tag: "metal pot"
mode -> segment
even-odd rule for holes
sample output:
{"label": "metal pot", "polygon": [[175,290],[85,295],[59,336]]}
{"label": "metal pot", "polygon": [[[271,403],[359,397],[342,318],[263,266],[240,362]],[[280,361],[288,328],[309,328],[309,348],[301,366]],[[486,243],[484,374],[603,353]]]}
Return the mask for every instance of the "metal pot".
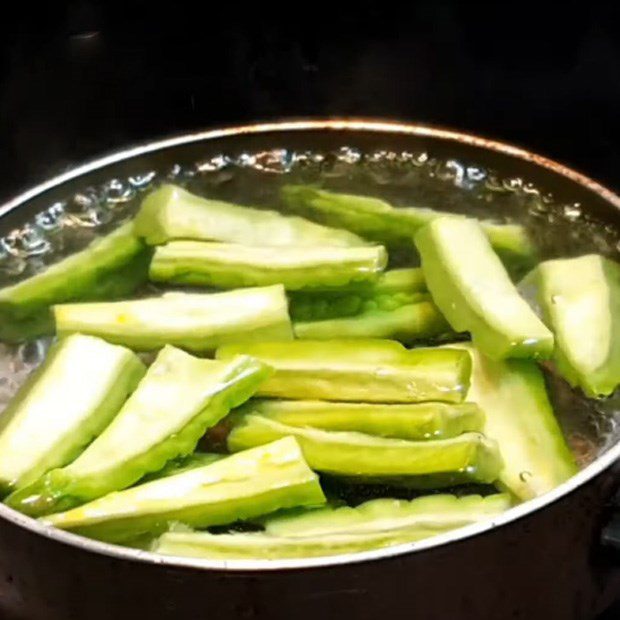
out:
{"label": "metal pot", "polygon": [[[573,478],[546,495],[512,509],[492,522],[468,527],[425,541],[380,550],[323,559],[227,562],[169,558],[89,540],[47,527],[0,504],[0,609],[2,617],[52,620],[146,618],[286,619],[401,618],[494,620],[508,618],[559,620],[594,618],[620,591],[620,570],[612,548],[601,546],[601,532],[610,517],[610,501],[618,475],[613,473],[620,456],[620,444],[611,446]],[[0,228],[6,231],[79,188],[180,163],[192,162],[231,150],[269,153],[273,148],[330,149],[344,145],[365,149],[398,149],[424,152],[470,161],[532,181],[559,199],[579,201],[590,213],[616,227],[620,226],[620,198],[591,180],[559,164],[518,148],[455,132],[413,125],[363,121],[301,121],[257,125],[199,133],[145,145],[105,157],[52,179],[0,207]],[[619,541],[612,526],[605,531],[609,544]]]}

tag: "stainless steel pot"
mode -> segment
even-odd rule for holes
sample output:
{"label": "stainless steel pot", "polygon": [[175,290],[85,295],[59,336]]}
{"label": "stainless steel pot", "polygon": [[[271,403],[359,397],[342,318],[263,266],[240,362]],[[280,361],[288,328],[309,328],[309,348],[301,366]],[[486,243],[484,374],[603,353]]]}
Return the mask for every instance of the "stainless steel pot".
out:
{"label": "stainless steel pot", "polygon": [[[512,509],[492,522],[469,527],[425,541],[380,550],[323,559],[231,562],[168,558],[89,540],[44,526],[0,504],[0,609],[3,617],[53,620],[126,618],[303,619],[356,619],[399,618],[495,620],[509,618],[558,620],[594,618],[620,591],[620,564],[612,548],[617,535],[612,526],[606,530],[607,548],[601,545],[601,533],[609,520],[620,455],[620,443],[609,448],[571,480],[544,496]],[[25,193],[0,208],[0,229],[6,232],[75,190],[114,178],[127,178],[150,169],[163,170],[169,165],[195,162],[226,152],[270,152],[274,149],[333,149],[343,145],[361,149],[385,149],[427,153],[471,162],[528,180],[562,200],[577,201],[595,217],[620,228],[620,198],[593,181],[557,163],[515,147],[455,132],[413,125],[366,121],[331,120],[272,123],[197,133],[136,147],[98,160],[65,173]]]}

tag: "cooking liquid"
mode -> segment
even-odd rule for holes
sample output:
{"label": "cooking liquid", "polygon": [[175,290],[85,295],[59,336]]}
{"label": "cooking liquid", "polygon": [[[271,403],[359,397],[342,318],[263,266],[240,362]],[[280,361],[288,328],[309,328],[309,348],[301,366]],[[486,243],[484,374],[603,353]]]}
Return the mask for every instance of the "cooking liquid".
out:
{"label": "cooking liquid", "polygon": [[[285,210],[278,197],[281,185],[291,183],[317,183],[336,191],[380,197],[397,206],[418,206],[519,223],[525,226],[540,251],[541,259],[576,256],[587,253],[602,253],[618,261],[620,253],[620,231],[585,214],[587,205],[559,203],[523,178],[503,178],[470,162],[436,159],[425,152],[360,151],[354,148],[344,147],[329,153],[276,150],[231,156],[223,154],[189,166],[174,165],[169,170],[145,170],[144,174],[124,179],[113,179],[100,187],[87,187],[63,201],[52,205],[20,230],[3,230],[0,219],[0,286],[8,285],[41,270],[47,265],[83,247],[96,237],[107,232],[135,212],[144,193],[164,182],[175,182],[200,195],[253,206]],[[549,393],[564,433],[581,467],[588,464],[620,438],[620,394],[601,400],[588,399],[546,369]],[[43,360],[51,339],[43,339],[19,345],[0,344],[0,412],[4,409],[30,371]],[[326,491],[354,503],[383,494],[412,497],[414,492],[355,486],[326,479]],[[412,251],[390,256],[391,266],[418,265],[413,246]],[[138,295],[151,294],[158,289],[148,284]]]}

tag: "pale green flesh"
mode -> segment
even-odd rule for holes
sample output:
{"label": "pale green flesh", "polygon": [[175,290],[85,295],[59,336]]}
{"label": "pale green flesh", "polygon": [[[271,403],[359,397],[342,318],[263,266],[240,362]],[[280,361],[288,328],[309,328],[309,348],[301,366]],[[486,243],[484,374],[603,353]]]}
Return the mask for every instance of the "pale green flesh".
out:
{"label": "pale green flesh", "polygon": [[454,438],[432,441],[412,441],[379,437],[353,432],[333,432],[305,427],[294,427],[257,415],[247,415],[233,428],[228,437],[228,448],[234,452],[270,442],[282,437],[291,436],[296,438],[310,467],[319,471],[345,477],[392,478],[400,485],[399,478],[413,477],[409,484],[415,487],[415,477],[420,475],[426,488],[429,475],[437,475],[436,485],[455,484],[470,481],[491,483],[496,479],[501,465],[495,443],[476,433],[466,433]]}
{"label": "pale green flesh", "polygon": [[554,260],[541,263],[528,278],[534,280],[538,288],[538,300],[543,312],[545,320],[555,334],[556,344],[554,359],[559,372],[574,386],[580,386],[586,394],[592,397],[610,395],[620,383],[620,265],[599,255],[588,255],[578,258]]}
{"label": "pale green flesh", "polygon": [[395,310],[402,306],[430,300],[423,277],[421,268],[404,268],[384,271],[373,282],[360,282],[337,287],[323,287],[289,294],[289,311],[293,320],[301,322],[314,322],[329,319],[360,315],[375,311],[386,311]]}
{"label": "pale green flesh", "polygon": [[424,279],[422,268],[399,268],[397,269],[390,269],[379,274],[376,279],[370,282],[355,282],[334,287],[330,286],[317,287],[311,292],[326,296],[350,294],[358,294],[364,297],[370,297],[380,294],[387,294],[403,292],[414,293],[427,291]]}
{"label": "pale green flesh", "polygon": [[108,495],[80,507],[43,518],[45,523],[92,537],[115,542],[131,539],[145,533],[158,533],[166,530],[173,521],[196,527],[204,527],[226,524],[267,514],[281,509],[299,506],[316,506],[326,502],[316,475],[309,469],[295,440],[289,437],[258,448],[225,458],[214,463]]}
{"label": "pale green flesh", "polygon": [[170,344],[192,351],[201,352],[211,351],[223,344],[243,340],[289,340],[293,337],[288,311],[288,303],[282,285],[243,289],[214,294],[195,294],[175,293],[165,294],[161,297],[120,302],[59,305],[54,308],[57,331],[61,334],[76,332],[92,334],[113,342],[138,350],[154,350]]}
{"label": "pale green flesh", "polygon": [[338,286],[374,280],[387,264],[387,254],[382,246],[343,247],[316,246],[304,247],[252,247],[240,245],[191,241],[174,241],[156,248],[150,268],[150,278],[155,281],[190,285],[228,288],[252,286],[262,286],[281,283],[289,290],[327,286]]}
{"label": "pale green flesh", "polygon": [[3,493],[28,484],[51,469],[65,465],[76,457],[87,444],[101,432],[117,413],[145,373],[144,366],[132,351],[89,336],[73,335],[54,345],[43,364],[28,381],[0,418],[0,487]]}
{"label": "pale green flesh", "polygon": [[415,242],[421,256],[426,282],[433,300],[456,332],[470,332],[475,345],[486,354],[495,359],[512,358],[549,358],[553,351],[553,336],[518,292],[480,227],[475,221],[460,217],[444,217],[433,220],[416,235]]}
{"label": "pale green flesh", "polygon": [[[363,315],[367,317],[379,312],[386,313],[396,310],[403,306],[410,306],[427,302],[433,302],[429,292],[411,292],[399,291],[391,293],[381,293],[365,295],[364,293],[350,293],[327,295],[323,293],[316,294],[312,292],[289,292],[289,310],[291,318],[295,323],[312,323],[344,318],[355,318]],[[441,316],[435,306],[433,315]],[[443,323],[447,324],[444,318]]]}
{"label": "pale green flesh", "polygon": [[180,457],[167,462],[165,466],[159,470],[148,474],[139,480],[139,484],[141,484],[173,475],[177,475],[184,472],[211,464],[227,456],[223,454],[207,452],[195,452],[189,455]]}
{"label": "pale green flesh", "polygon": [[175,185],[164,185],[146,197],[136,218],[136,233],[152,246],[180,239],[219,241],[246,245],[269,246],[358,246],[367,244],[360,238],[349,232],[319,225],[299,217],[282,215],[278,212],[252,208],[199,197]]}
{"label": "pale green flesh", "polygon": [[471,387],[467,397],[468,401],[477,403],[485,415],[484,435],[497,441],[504,465],[499,476],[499,482],[521,500],[531,499],[551,490],[572,476],[577,470],[573,456],[565,441],[548,398],[542,373],[534,362],[523,360],[494,361],[483,356],[471,346],[464,345],[471,352],[474,364]]}
{"label": "pale green flesh", "polygon": [[415,440],[447,438],[457,436],[464,432],[481,430],[484,422],[484,416],[478,407],[472,403],[450,404],[437,402],[409,404],[389,404],[343,403],[323,401],[301,401],[251,400],[235,412],[235,416],[239,415],[256,414],[287,425],[299,427],[309,427],[331,431],[353,431],[379,436]]}
{"label": "pale green flesh", "polygon": [[330,340],[334,338],[391,338],[407,344],[411,344],[418,340],[433,339],[449,335],[453,333],[451,328],[432,301],[428,300],[404,305],[391,310],[374,310],[364,311],[357,315],[316,321],[294,321],[293,330],[298,339]]}
{"label": "pale green flesh", "polygon": [[261,533],[229,534],[211,534],[207,532],[171,532],[162,535],[151,549],[155,552],[166,555],[218,560],[251,559],[286,559],[328,556],[365,551],[403,543],[418,541],[442,533],[442,530],[420,526],[392,531],[366,534],[350,534],[346,533],[312,538],[291,538],[271,536]]}
{"label": "pale green flesh", "polygon": [[292,538],[320,537],[347,534],[363,535],[400,530],[406,528],[427,528],[438,533],[485,520],[497,516],[511,507],[511,500],[509,494],[496,494],[483,497],[479,495],[467,495],[459,497],[447,494],[438,494],[420,497],[412,500],[384,498],[369,501],[354,507],[347,506],[337,507],[327,506],[313,510],[301,509],[266,518],[263,524],[268,535]]}
{"label": "pale green flesh", "polygon": [[[308,186],[289,186],[282,187],[281,195],[288,207],[304,216],[324,224],[340,227],[393,248],[408,247],[417,231],[430,222],[447,214],[432,209],[415,207],[395,208],[384,200],[371,197],[331,192]],[[495,223],[491,221],[481,221],[480,224],[492,245],[512,271],[519,273],[535,263],[536,251],[524,228],[520,225]]]}
{"label": "pale green flesh", "polygon": [[53,333],[53,322],[49,309],[53,304],[75,301],[122,297],[132,292],[147,279],[150,250],[133,233],[133,223],[127,223],[105,237],[96,240],[84,249],[48,267],[40,273],[9,287],[0,289],[0,339],[12,341]]}
{"label": "pale green flesh", "polygon": [[160,353],[143,380],[113,421],[97,439],[73,462],[61,470],[52,470],[43,478],[9,497],[8,504],[30,514],[45,514],[90,500],[131,485],[147,473],[159,470],[169,460],[191,452],[206,429],[214,425],[227,414],[230,409],[241,404],[251,396],[271,370],[253,358],[241,356],[225,363],[195,358],[173,347],[166,347]]}
{"label": "pale green flesh", "polygon": [[217,350],[217,359],[228,359],[234,355],[243,353],[257,357],[274,368],[276,373],[257,391],[259,395],[298,399],[315,399],[370,402],[418,402],[432,400],[451,402],[461,402],[467,390],[471,369],[469,356],[457,349],[427,348],[407,350],[401,344],[390,340],[353,339],[327,341],[301,340],[285,342],[228,345]]}

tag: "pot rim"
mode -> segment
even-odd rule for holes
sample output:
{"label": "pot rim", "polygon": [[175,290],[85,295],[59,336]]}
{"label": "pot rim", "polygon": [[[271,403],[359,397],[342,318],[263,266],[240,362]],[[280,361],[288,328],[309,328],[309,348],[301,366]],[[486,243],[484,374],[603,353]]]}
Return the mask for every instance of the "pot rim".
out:
{"label": "pot rim", "polygon": [[[354,564],[360,562],[394,558],[413,552],[420,552],[479,535],[522,518],[559,500],[609,468],[620,459],[620,441],[585,468],[548,493],[512,508],[493,519],[461,528],[420,541],[373,550],[318,558],[275,560],[212,560],[160,555],[147,551],[119,546],[90,539],[54,528],[0,504],[0,518],[44,537],[88,551],[119,559],[137,561],[161,566],[248,572],[315,568]],[[134,146],[91,161],[52,178],[20,194],[0,207],[0,218],[37,196],[68,181],[111,164],[159,150],[181,145],[239,135],[299,131],[357,131],[409,135],[456,142],[500,153],[536,164],[587,188],[620,210],[620,196],[588,177],[558,162],[513,145],[449,129],[411,123],[370,119],[351,119],[337,118],[276,121],[221,128],[186,134]]]}

